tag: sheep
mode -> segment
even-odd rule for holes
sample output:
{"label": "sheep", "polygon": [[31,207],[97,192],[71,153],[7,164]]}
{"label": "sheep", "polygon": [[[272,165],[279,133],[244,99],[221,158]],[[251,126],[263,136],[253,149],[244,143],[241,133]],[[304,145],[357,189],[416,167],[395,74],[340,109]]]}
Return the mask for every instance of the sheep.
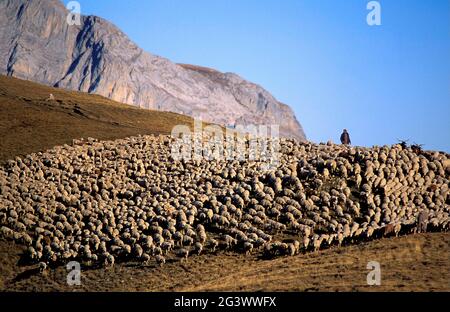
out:
{"label": "sheep", "polygon": [[418,216],[417,219],[417,232],[420,233],[424,233],[427,231],[428,219],[429,217],[427,212],[425,211],[421,211]]}
{"label": "sheep", "polygon": [[185,261],[187,261],[189,254],[189,250],[185,248],[181,248],[177,250],[177,256],[181,258],[181,259],[185,259]]}
{"label": "sheep", "polygon": [[391,234],[395,234],[395,224],[390,223],[385,226],[384,225],[383,232],[383,236],[386,237],[390,235]]}
{"label": "sheep", "polygon": [[172,250],[174,246],[173,245],[172,241],[165,241],[161,246],[160,248],[162,249],[165,254],[166,254]]}
{"label": "sheep", "polygon": [[319,236],[319,234],[318,236],[317,234],[313,236],[312,242],[315,253],[316,252],[320,249],[322,241]]}
{"label": "sheep", "polygon": [[148,264],[151,258],[149,254],[145,253],[143,253],[140,260],[144,263],[147,264]]}
{"label": "sheep", "polygon": [[303,247],[306,251],[308,249],[310,242],[310,238],[306,236],[304,237],[303,238]]}
{"label": "sheep", "polygon": [[158,265],[161,267],[166,263],[166,261],[165,257],[164,257],[161,255],[156,255],[155,259]]}
{"label": "sheep", "polygon": [[244,249],[245,254],[247,254],[247,255],[251,253],[253,249],[253,244],[249,242],[244,242],[243,247],[243,251]]}
{"label": "sheep", "polygon": [[194,239],[191,237],[187,235],[185,235],[183,236],[182,245],[185,246],[190,246],[194,243]]}
{"label": "sheep", "polygon": [[292,243],[289,243],[288,246],[288,255],[293,256],[296,254],[297,250],[296,246]]}
{"label": "sheep", "polygon": [[370,226],[366,229],[365,234],[367,239],[371,238],[375,230],[373,227]]}
{"label": "sheep", "polygon": [[[152,254],[155,255],[162,254],[163,252],[163,247],[162,249],[163,244],[167,249],[167,244],[164,244],[167,242],[165,242],[160,246],[152,245],[150,249]],[[170,245],[170,242],[167,243]]]}
{"label": "sheep", "polygon": [[42,274],[47,270],[47,264],[44,262],[39,262],[38,267],[39,273]]}
{"label": "sheep", "polygon": [[219,246],[219,245],[218,241],[214,239],[210,239],[209,243],[210,249],[211,247],[212,252],[215,252],[217,247]]}
{"label": "sheep", "polygon": [[104,256],[104,266],[107,268],[112,268],[115,264],[115,260],[114,256],[109,253],[106,253]]}
{"label": "sheep", "polygon": [[[238,246],[237,251],[248,253],[244,246],[252,245],[252,250],[257,251],[272,242],[272,234],[281,240],[289,235],[298,235],[300,242],[274,243],[271,253],[278,255],[295,255],[300,248],[317,250],[336,244],[374,238],[379,231],[383,236],[409,232],[415,223],[420,232],[426,231],[428,222],[434,229],[445,231],[448,227],[448,176],[444,170],[448,155],[437,153],[415,155],[411,150],[396,147],[352,148],[344,149],[338,145],[318,145],[311,143],[298,143],[289,139],[282,139],[279,165],[275,170],[265,171],[245,160],[238,162],[222,162],[198,160],[194,162],[173,162],[170,158],[170,138],[144,136],[111,141],[97,142],[93,140],[85,140],[82,146],[60,146],[46,152],[12,160],[0,167],[0,236],[33,249],[26,252],[31,261],[55,261],[61,259],[76,259],[95,263],[109,253],[114,257],[147,262],[150,255],[171,257],[180,248],[190,248],[199,254],[205,245],[213,251]],[[220,237],[221,245],[210,236]]]}
{"label": "sheep", "polygon": [[205,231],[202,231],[198,232],[197,238],[199,242],[203,244],[207,239],[207,235]]}
{"label": "sheep", "polygon": [[202,243],[198,242],[196,242],[194,247],[196,252],[197,252],[198,255],[200,255],[203,249],[203,247]]}
{"label": "sheep", "polygon": [[205,229],[203,225],[202,224],[198,224],[196,228],[198,234],[199,233],[205,233]]}
{"label": "sheep", "polygon": [[141,258],[144,252],[142,247],[140,245],[136,244],[134,246],[134,256],[138,258]]}
{"label": "sheep", "polygon": [[6,239],[13,239],[14,235],[14,231],[9,228],[5,226],[2,226],[0,229],[0,236],[5,238]]}
{"label": "sheep", "polygon": [[345,237],[344,234],[345,233],[340,232],[338,233],[337,234],[336,238],[338,242],[338,245],[340,248],[343,242]]}
{"label": "sheep", "polygon": [[398,224],[395,224],[394,228],[394,232],[396,237],[398,236],[401,230],[402,226],[402,224],[400,223],[396,223]]}
{"label": "sheep", "polygon": [[229,235],[224,235],[223,240],[225,244],[227,249],[234,247],[232,246],[236,244],[236,240],[232,237]]}

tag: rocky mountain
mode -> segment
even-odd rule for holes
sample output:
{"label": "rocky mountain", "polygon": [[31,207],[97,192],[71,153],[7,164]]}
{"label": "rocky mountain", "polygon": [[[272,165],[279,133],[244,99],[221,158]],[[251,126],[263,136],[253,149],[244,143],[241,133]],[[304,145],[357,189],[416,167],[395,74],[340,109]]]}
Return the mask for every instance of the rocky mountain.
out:
{"label": "rocky mountain", "polygon": [[164,58],[145,52],[129,39],[126,35],[110,22],[95,16],[82,16],[80,25],[69,25],[66,20],[68,12],[60,0],[0,0],[0,73],[53,86],[103,95],[117,101],[145,108],[181,113],[223,125],[248,124],[280,124],[280,135],[305,140],[305,134],[290,107],[277,101],[267,90],[232,73],[224,73],[211,69],[192,65],[176,64]]}

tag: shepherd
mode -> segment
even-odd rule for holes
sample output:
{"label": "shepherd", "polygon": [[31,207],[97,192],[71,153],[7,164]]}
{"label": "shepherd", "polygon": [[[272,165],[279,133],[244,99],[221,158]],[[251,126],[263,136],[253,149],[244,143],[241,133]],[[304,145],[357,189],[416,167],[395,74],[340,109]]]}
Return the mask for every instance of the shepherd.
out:
{"label": "shepherd", "polygon": [[346,129],[344,129],[342,134],[341,135],[340,139],[342,144],[346,145],[350,145],[351,143],[350,137]]}

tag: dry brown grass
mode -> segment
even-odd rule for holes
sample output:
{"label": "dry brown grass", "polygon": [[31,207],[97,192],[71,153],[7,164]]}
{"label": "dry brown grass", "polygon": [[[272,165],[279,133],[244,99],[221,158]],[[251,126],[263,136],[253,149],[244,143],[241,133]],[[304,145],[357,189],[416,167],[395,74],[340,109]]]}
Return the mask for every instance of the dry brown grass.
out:
{"label": "dry brown grass", "polygon": [[[65,267],[60,267],[41,275],[28,266],[22,267],[17,265],[20,257],[21,247],[0,241],[0,289],[11,291],[186,291],[376,291],[450,291],[449,249],[450,241],[450,233],[429,233],[397,238],[389,238],[351,246],[320,251],[316,253],[303,254],[292,257],[285,257],[269,260],[262,260],[254,256],[222,252],[189,257],[188,263],[170,262],[161,268],[154,263],[143,265],[132,263],[117,264],[113,269],[99,269],[82,271],[82,286],[68,286],[66,282],[67,271]],[[366,277],[369,270],[365,267],[369,261],[379,261],[381,265],[381,286],[367,286]]]}
{"label": "dry brown grass", "polygon": [[[53,88],[34,83],[0,75],[0,163],[14,157],[48,149],[57,145],[70,144],[73,138],[82,138],[93,137],[104,140],[120,138],[142,134],[169,134],[174,125],[181,124],[192,126],[192,119],[183,115],[167,112],[162,112],[136,108],[132,106],[119,103],[100,96]],[[47,101],[51,92],[55,97],[55,101]]]}

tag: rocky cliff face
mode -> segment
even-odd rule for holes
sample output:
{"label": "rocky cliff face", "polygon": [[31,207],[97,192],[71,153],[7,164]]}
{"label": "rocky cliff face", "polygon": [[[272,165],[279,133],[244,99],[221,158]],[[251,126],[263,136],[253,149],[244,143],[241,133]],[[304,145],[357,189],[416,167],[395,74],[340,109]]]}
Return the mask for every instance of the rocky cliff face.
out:
{"label": "rocky cliff face", "polygon": [[117,101],[145,108],[176,112],[192,116],[223,125],[246,124],[280,124],[280,135],[305,140],[305,135],[293,112],[289,106],[279,102],[268,92],[261,87],[244,79],[233,73],[222,73],[211,69],[190,65],[176,64],[166,59],[143,51],[115,26],[102,18],[83,15],[80,26],[67,24],[66,19],[68,12],[60,0],[1,0],[0,5],[0,73],[59,87],[103,95]]}

